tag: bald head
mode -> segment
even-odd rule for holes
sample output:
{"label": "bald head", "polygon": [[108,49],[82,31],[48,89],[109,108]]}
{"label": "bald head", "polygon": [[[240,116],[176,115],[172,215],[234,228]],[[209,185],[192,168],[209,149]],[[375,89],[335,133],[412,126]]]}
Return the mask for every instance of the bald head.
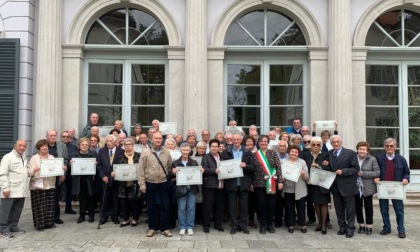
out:
{"label": "bald head", "polygon": [[25,152],[27,145],[26,141],[24,140],[17,140],[14,146],[15,151],[20,155],[23,155],[24,151]]}
{"label": "bald head", "polygon": [[56,143],[57,135],[57,131],[53,129],[51,129],[47,131],[46,136],[46,140],[47,140],[49,144],[54,145],[55,141]]}

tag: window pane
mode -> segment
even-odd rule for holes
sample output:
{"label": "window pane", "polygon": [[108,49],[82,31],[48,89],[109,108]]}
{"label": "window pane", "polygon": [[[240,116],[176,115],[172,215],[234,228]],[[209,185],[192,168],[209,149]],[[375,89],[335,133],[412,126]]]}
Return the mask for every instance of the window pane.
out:
{"label": "window pane", "polygon": [[283,15],[277,12],[272,11],[268,11],[267,14],[267,43],[268,45],[272,43],[287,27],[287,26],[291,24],[292,20],[286,16]]}
{"label": "window pane", "polygon": [[398,127],[399,125],[399,113],[398,108],[368,108],[370,107],[366,108],[366,125],[369,126],[381,126]]}
{"label": "window pane", "polygon": [[367,128],[366,131],[366,139],[369,144],[373,147],[381,148],[383,151],[383,141],[386,139],[391,137],[397,139],[398,142],[399,138],[399,128]]}
{"label": "window pane", "polygon": [[86,44],[119,44],[119,42],[112,37],[109,32],[104,29],[99,23],[95,21],[95,22],[91,27],[88,33],[86,40]]}
{"label": "window pane", "polygon": [[270,105],[302,105],[303,101],[302,100],[302,93],[303,87],[301,86],[291,86],[287,87],[283,86],[271,86],[270,89]]}
{"label": "window pane", "polygon": [[236,22],[231,24],[227,32],[227,33],[224,44],[227,45],[251,45],[255,46],[259,45],[241,28]]}
{"label": "window pane", "polygon": [[259,105],[261,104],[260,97],[261,97],[260,92],[260,87],[256,87],[236,86],[228,86],[228,105]]}
{"label": "window pane", "polygon": [[132,86],[131,91],[132,106],[133,105],[164,105],[165,103],[165,87],[163,86]]}
{"label": "window pane", "polygon": [[409,119],[409,127],[420,127],[420,108],[410,108],[408,109]]}
{"label": "window pane", "polygon": [[165,65],[134,65],[133,63],[132,68],[132,74],[131,78],[132,84],[165,84]]}
{"label": "window pane", "polygon": [[88,98],[88,104],[116,104],[121,105],[122,103],[122,86],[120,85],[89,85]]}
{"label": "window pane", "polygon": [[301,65],[270,65],[270,84],[303,84],[303,66]]}
{"label": "window pane", "polygon": [[129,43],[131,44],[133,41],[135,39],[154,22],[157,20],[154,17],[147,13],[146,12],[134,9],[130,9],[129,12],[129,16],[130,38]]}
{"label": "window pane", "polygon": [[121,120],[122,116],[122,110],[121,106],[88,106],[88,116],[92,113],[97,113],[99,116],[99,124],[103,126],[113,126],[115,120]]}
{"label": "window pane", "polygon": [[156,23],[153,27],[148,30],[146,34],[137,41],[136,41],[135,45],[168,45],[169,43],[168,37],[165,29],[161,23]]}
{"label": "window pane", "polygon": [[[409,129],[409,147],[412,148],[420,148],[420,129]],[[417,126],[419,126],[418,124]]]}
{"label": "window pane", "polygon": [[369,84],[398,84],[399,82],[398,70],[398,66],[373,65],[366,65],[366,83]]}
{"label": "window pane", "polygon": [[254,11],[244,15],[238,21],[261,45],[264,45],[264,10],[257,10],[259,11]]}
{"label": "window pane", "polygon": [[410,170],[411,169],[420,169],[420,150],[410,150],[409,163]]}
{"label": "window pane", "polygon": [[89,64],[89,83],[117,83],[121,84],[122,82],[122,71],[123,67],[122,64]]}
{"label": "window pane", "polygon": [[295,23],[296,24],[292,25],[280,39],[276,41],[276,43],[272,45],[282,46],[289,45],[306,45],[305,37],[304,37],[303,33],[297,24]]}
{"label": "window pane", "polygon": [[[375,21],[378,25],[384,29],[386,33],[393,37],[396,42],[400,45],[402,41],[401,36],[401,20],[400,16],[401,14],[401,10],[394,10],[396,11],[391,11],[383,14],[379,17]],[[366,45],[371,46],[389,46],[393,47],[398,46],[390,40],[375,24],[372,24],[369,30],[366,40]]]}
{"label": "window pane", "polygon": [[[247,125],[245,126],[254,125],[260,125],[260,119],[261,121],[260,112],[260,108],[258,107],[228,107],[227,110],[227,114],[228,116],[227,121],[233,120],[233,119],[237,121],[237,125]],[[218,118],[214,118],[215,121]]]}
{"label": "window pane", "polygon": [[419,25],[418,25],[420,22],[420,14],[412,11],[406,10],[404,10],[405,14],[404,20],[405,38],[405,45],[407,45],[420,31]]}
{"label": "window pane", "polygon": [[228,65],[227,69],[228,73],[228,84],[260,84],[261,80],[261,67],[258,65]]}
{"label": "window pane", "polygon": [[366,105],[397,105],[399,104],[398,99],[398,87],[389,87],[383,86],[385,87],[371,86],[366,86]]}
{"label": "window pane", "polygon": [[296,117],[302,118],[303,114],[303,108],[301,107],[270,107],[270,125],[274,125],[284,127],[289,127],[292,123],[294,118],[298,118]]}
{"label": "window pane", "polygon": [[160,121],[165,121],[164,116],[164,107],[132,107],[131,110],[131,125],[133,125],[136,123],[141,123],[143,126],[150,125],[153,119],[157,119]]}

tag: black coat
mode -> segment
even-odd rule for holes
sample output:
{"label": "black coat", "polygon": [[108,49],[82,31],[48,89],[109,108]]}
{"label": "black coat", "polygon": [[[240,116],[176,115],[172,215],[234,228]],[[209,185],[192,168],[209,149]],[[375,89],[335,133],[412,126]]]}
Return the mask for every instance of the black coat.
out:
{"label": "black coat", "polygon": [[[121,198],[126,198],[128,197],[127,193],[130,191],[127,188],[127,181],[120,181],[119,184],[119,192],[118,197]],[[124,153],[124,151],[118,158],[118,164],[128,164],[128,159]],[[141,154],[135,152],[133,158],[133,162],[134,164],[138,164],[140,159]],[[133,182],[131,186],[129,187],[133,187],[133,183],[138,184],[138,182],[136,179],[135,181],[131,181]]]}
{"label": "black coat", "polygon": [[[253,161],[253,153],[248,150],[242,146],[241,146],[243,153],[241,160],[242,162],[246,163],[246,165],[243,169],[243,173],[244,175],[240,180],[241,189],[244,191],[249,191],[251,187],[254,173],[256,168],[255,169],[255,164]],[[224,182],[224,188],[229,191],[236,191],[237,189],[237,178],[234,178],[230,179],[225,179]],[[222,160],[227,160],[234,159],[234,156],[232,150],[233,147],[229,149],[226,149],[221,155]]]}
{"label": "black coat", "polygon": [[[219,188],[219,184],[218,175],[216,174],[217,164],[216,160],[215,159],[211,153],[209,153],[202,157],[202,166],[204,169],[203,179],[203,183],[202,187],[205,188]],[[220,160],[223,160],[221,156],[220,155]]]}
{"label": "black coat", "polygon": [[[113,167],[110,162],[109,153],[109,149],[105,146],[99,150],[98,156],[97,169],[97,173],[101,179],[101,180],[106,176],[110,182],[106,185],[111,186],[113,182],[113,178],[111,175],[112,170],[113,172]],[[118,164],[119,159],[120,155],[124,153],[124,150],[118,147],[116,147],[115,153],[114,155],[113,164]]]}
{"label": "black coat", "polygon": [[[182,157],[178,158],[180,159],[175,160],[172,164],[170,172],[172,177],[174,177],[176,176],[172,173],[172,169],[178,167],[184,167],[184,165],[182,162]],[[186,165],[187,166],[199,166],[197,162],[189,157],[188,156],[188,161]],[[199,189],[198,185],[191,185],[190,187],[192,192],[195,194],[198,194],[199,190]],[[185,186],[176,186],[176,188],[184,187],[187,187]],[[174,189],[176,190],[178,189]]]}
{"label": "black coat", "polygon": [[[301,158],[306,162],[308,168],[308,172],[310,175],[311,165],[314,163],[318,164],[321,169],[326,170],[331,170],[330,166],[329,164],[325,166],[321,164],[325,160],[329,162],[329,154],[324,152],[320,152],[315,160],[314,159],[310,151],[305,151],[307,152],[300,152],[303,153],[303,154]],[[322,194],[326,194],[330,192],[330,190],[322,187],[319,187]],[[314,185],[308,185],[308,191],[309,193],[312,192],[313,188]]]}
{"label": "black coat", "polygon": [[[72,175],[72,195],[79,195],[80,191],[80,183],[82,183],[87,184],[86,180],[95,180],[95,179],[99,181],[99,178],[96,173],[96,175]],[[69,160],[73,158],[81,158],[81,155],[79,151],[75,151],[69,155]],[[86,158],[97,158],[96,152],[92,151],[89,150],[89,151]],[[71,173],[71,164],[72,163],[68,162],[67,166],[67,170],[70,171],[70,175]]]}

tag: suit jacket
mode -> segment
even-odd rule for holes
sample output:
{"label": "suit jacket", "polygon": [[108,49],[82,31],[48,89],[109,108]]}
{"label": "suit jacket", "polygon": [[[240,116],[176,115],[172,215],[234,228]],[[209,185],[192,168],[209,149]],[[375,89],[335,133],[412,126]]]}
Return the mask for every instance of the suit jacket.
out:
{"label": "suit jacket", "polygon": [[[244,176],[240,178],[240,182],[241,188],[244,191],[249,191],[251,187],[252,183],[253,175],[255,171],[255,165],[253,161],[253,153],[252,153],[242,146],[241,146],[243,153],[241,160],[241,161],[245,163],[247,165],[243,168],[243,172]],[[225,179],[224,182],[224,186],[226,190],[231,191],[236,191],[237,189],[237,178],[233,178],[231,179]],[[222,159],[225,160],[234,159],[234,156],[232,150],[233,146],[230,150],[226,149],[221,155]]]}
{"label": "suit jacket", "polygon": [[332,193],[335,195],[341,194],[343,196],[350,196],[358,194],[357,179],[357,175],[360,170],[359,166],[356,152],[342,147],[340,155],[336,158],[333,154],[334,150],[329,150],[329,162],[331,171],[335,172],[339,169],[343,170],[342,171],[342,175],[337,175],[335,180],[331,188]]}
{"label": "suit jacket", "polygon": [[[111,186],[113,182],[113,176],[112,178],[111,173],[113,170],[113,165],[111,165],[109,155],[109,151],[108,147],[105,146],[99,150],[98,156],[97,167],[97,173],[101,179],[101,180],[106,176],[110,182],[109,184],[108,182],[108,186]],[[124,150],[118,147],[116,147],[116,148],[112,164],[118,164],[120,155],[124,154]]]}

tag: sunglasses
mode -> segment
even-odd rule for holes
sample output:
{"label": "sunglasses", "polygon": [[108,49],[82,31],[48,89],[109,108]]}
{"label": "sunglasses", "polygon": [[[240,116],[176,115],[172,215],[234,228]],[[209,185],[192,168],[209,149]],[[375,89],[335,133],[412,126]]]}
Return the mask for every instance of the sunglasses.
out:
{"label": "sunglasses", "polygon": [[310,143],[310,141],[304,141],[304,143]]}
{"label": "sunglasses", "polygon": [[312,144],[312,146],[318,147],[322,146],[319,144]]}
{"label": "sunglasses", "polygon": [[62,138],[69,138],[69,136],[62,136]]}

